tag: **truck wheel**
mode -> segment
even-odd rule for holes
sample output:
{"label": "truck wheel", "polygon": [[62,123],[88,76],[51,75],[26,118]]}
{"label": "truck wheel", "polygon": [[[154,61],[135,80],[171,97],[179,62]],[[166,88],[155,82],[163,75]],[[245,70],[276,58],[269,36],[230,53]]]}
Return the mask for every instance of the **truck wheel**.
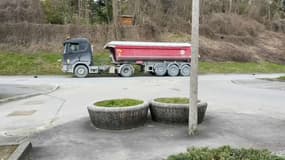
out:
{"label": "truck wheel", "polygon": [[122,65],[120,70],[120,74],[119,72],[120,76],[125,77],[131,77],[134,73],[134,68],[130,65],[125,65],[127,64],[123,65]]}
{"label": "truck wheel", "polygon": [[191,72],[191,66],[189,65],[183,65],[180,70],[181,77],[182,76],[190,76]]}
{"label": "truck wheel", "polygon": [[168,72],[167,70],[168,75],[174,77],[179,75],[179,67],[175,64],[170,64],[168,68]]}
{"label": "truck wheel", "polygon": [[82,65],[78,65],[78,67],[77,65],[74,71],[74,75],[79,78],[84,78],[88,76],[88,68],[86,66]]}
{"label": "truck wheel", "polygon": [[162,63],[160,64],[156,64],[154,70],[156,76],[164,76],[166,74],[167,70],[166,65]]}

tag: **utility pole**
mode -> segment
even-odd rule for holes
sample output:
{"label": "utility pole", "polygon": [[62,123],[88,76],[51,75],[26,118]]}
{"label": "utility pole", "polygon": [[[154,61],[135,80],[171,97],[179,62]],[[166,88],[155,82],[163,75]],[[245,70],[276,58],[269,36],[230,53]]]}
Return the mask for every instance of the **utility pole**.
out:
{"label": "utility pole", "polygon": [[192,0],[192,37],[191,35],[192,47],[191,66],[190,86],[190,97],[189,116],[189,135],[194,135],[197,129],[198,123],[198,105],[198,65],[199,45],[199,26],[200,6],[200,0]]}

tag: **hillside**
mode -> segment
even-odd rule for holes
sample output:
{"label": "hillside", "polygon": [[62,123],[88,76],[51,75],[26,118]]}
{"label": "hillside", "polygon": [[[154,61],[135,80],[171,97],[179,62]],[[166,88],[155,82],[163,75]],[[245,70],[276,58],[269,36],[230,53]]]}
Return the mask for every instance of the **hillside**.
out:
{"label": "hillside", "polygon": [[[267,61],[276,63],[285,64],[285,13],[282,9],[281,0],[277,0],[269,6],[267,0],[237,0],[230,3],[226,0],[217,1],[207,0],[201,1],[201,27],[200,25],[201,36],[200,40],[201,58],[204,61],[227,61],[254,62]],[[72,0],[62,1],[46,0],[45,3],[41,3],[37,0],[1,0],[0,5],[0,50],[7,51],[31,53],[40,52],[56,52],[60,53],[62,49],[62,43],[67,36],[76,37],[86,37],[90,39],[94,45],[97,52],[102,51],[102,46],[107,42],[115,39],[115,35],[114,28],[111,22],[113,16],[104,11],[101,12],[108,15],[100,15],[98,9],[98,4],[94,4],[86,0],[82,0],[83,6],[87,6],[83,12],[76,11],[76,4]],[[120,5],[120,14],[130,14],[136,17],[134,27],[121,27],[117,30],[119,35],[118,40],[157,41],[184,41],[189,42],[191,39],[191,5],[191,1],[185,0],[147,0],[143,3],[138,0],[132,1],[122,1]],[[47,9],[47,2],[50,2]],[[78,18],[78,14],[83,16]],[[95,5],[95,9],[91,7]]]}

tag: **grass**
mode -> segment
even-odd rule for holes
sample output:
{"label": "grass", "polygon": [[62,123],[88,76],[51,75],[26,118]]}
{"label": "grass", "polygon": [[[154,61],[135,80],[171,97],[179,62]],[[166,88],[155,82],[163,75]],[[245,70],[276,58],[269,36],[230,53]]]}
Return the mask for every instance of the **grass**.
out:
{"label": "grass", "polygon": [[[62,58],[62,55],[59,53],[47,53],[41,52],[33,54],[27,54],[8,52],[0,52],[0,75],[58,75],[63,74],[61,71],[61,64],[58,60]],[[274,64],[269,62],[255,63],[226,62],[200,62],[199,71],[201,74],[214,73],[275,73],[285,73],[285,65]],[[112,63],[109,57],[109,53],[104,52],[102,53],[97,53],[94,57],[94,63],[97,65],[108,65]],[[136,70],[137,71],[139,70],[139,67],[135,66]],[[136,76],[138,74],[136,71]]]}
{"label": "grass", "polygon": [[95,103],[96,106],[103,107],[126,107],[135,106],[141,104],[143,104],[143,101],[132,99],[113,99],[115,100],[110,100],[102,101]]}
{"label": "grass", "polygon": [[267,62],[255,63],[250,63],[230,62],[202,62],[201,61],[199,71],[200,69],[200,73],[285,73],[285,65],[276,64]]}
{"label": "grass", "polygon": [[188,149],[187,153],[182,153],[177,155],[173,155],[167,158],[167,160],[285,160],[285,158],[274,155],[272,155],[272,153],[267,150],[244,149],[234,149],[228,146],[224,146],[216,149],[202,148],[194,148]]}
{"label": "grass", "polygon": [[111,58],[109,57],[110,55],[111,54],[107,53],[101,52],[103,53],[98,53],[95,55],[94,55],[93,59],[95,64],[98,65],[107,65],[111,64]]}
{"label": "grass", "polygon": [[187,98],[158,98],[156,99],[155,100],[155,101],[163,103],[180,104],[188,104],[189,103],[189,99]]}
{"label": "grass", "polygon": [[285,76],[281,76],[283,77],[279,77],[278,80],[285,81]]}
{"label": "grass", "polygon": [[[62,59],[62,55],[58,53],[46,53],[42,52],[31,54],[16,53],[10,52],[0,52],[0,75],[59,75],[63,74],[61,70],[61,62],[57,60]],[[109,58],[107,53],[99,53],[94,56],[94,61],[96,65],[109,64],[111,63],[110,58]]]}
{"label": "grass", "polygon": [[0,74],[3,75],[26,75],[47,74],[62,74],[60,68],[61,70],[61,63],[57,60],[61,58],[61,55],[53,53],[47,53],[27,54],[23,54],[13,53],[7,52],[9,53],[0,53]]}

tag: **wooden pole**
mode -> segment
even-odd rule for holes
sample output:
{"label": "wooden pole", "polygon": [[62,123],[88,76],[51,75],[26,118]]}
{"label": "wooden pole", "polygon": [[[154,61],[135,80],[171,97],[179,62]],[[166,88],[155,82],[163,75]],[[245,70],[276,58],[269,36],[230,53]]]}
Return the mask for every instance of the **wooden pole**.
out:
{"label": "wooden pole", "polygon": [[197,129],[198,121],[197,104],[198,106],[198,65],[199,45],[199,23],[200,7],[199,0],[192,0],[192,35],[191,39],[192,43],[192,47],[191,66],[190,87],[190,97],[189,116],[189,135],[194,135]]}

